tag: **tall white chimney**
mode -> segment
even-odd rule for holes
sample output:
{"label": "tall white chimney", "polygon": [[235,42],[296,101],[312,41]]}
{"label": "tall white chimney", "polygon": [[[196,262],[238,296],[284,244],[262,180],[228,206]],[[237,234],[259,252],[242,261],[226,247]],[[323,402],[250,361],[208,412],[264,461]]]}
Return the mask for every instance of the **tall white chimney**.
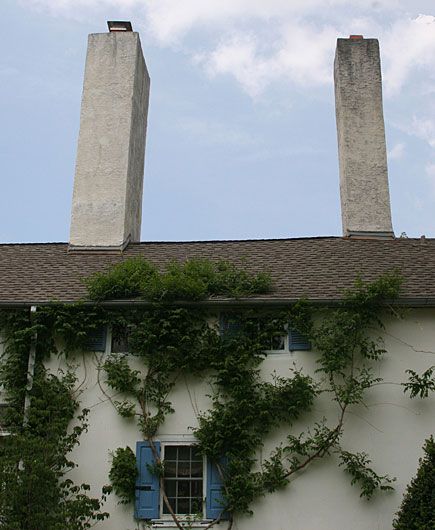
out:
{"label": "tall white chimney", "polygon": [[361,36],[355,35],[347,39],[337,39],[337,45],[334,66],[336,110],[340,174],[340,188],[343,232],[343,236],[389,238],[394,237],[392,225],[388,179],[385,135],[382,100],[382,86],[379,47],[378,39],[365,39]]}
{"label": "tall white chimney", "polygon": [[70,249],[123,249],[130,241],[135,242],[140,240],[144,161],[150,81],[142,51],[139,34],[131,30],[131,23],[109,23],[110,32],[89,35],[82,100],[80,125],[72,207],[70,239]]}

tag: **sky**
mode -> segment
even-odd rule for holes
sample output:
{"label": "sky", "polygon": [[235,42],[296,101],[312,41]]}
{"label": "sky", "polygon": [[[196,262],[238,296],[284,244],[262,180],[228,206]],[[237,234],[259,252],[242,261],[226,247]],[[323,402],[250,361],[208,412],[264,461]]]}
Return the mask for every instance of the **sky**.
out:
{"label": "sky", "polygon": [[276,238],[341,235],[338,164],[333,81],[333,59],[337,38],[357,34],[379,39],[383,74],[384,103],[393,225],[396,235],[435,237],[435,2],[429,0],[2,0],[0,75],[0,242],[39,242],[68,241],[73,182],[87,35],[107,31],[106,20],[130,20],[140,35],[151,80],[151,90],[145,168],[142,239],[157,241]]}

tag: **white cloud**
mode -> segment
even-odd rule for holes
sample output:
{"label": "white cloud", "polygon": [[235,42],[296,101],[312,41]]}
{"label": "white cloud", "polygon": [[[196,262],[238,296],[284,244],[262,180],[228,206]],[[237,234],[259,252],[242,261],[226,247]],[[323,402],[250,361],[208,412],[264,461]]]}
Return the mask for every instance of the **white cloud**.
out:
{"label": "white cloud", "polygon": [[393,146],[391,150],[388,151],[388,158],[391,160],[395,160],[403,158],[405,151],[405,145],[402,143],[398,143]]}
{"label": "white cloud", "polygon": [[[119,10],[135,10],[136,15],[146,12],[146,26],[148,30],[154,32],[155,36],[166,44],[173,42],[193,29],[204,28],[220,28],[234,22],[243,24],[253,20],[267,22],[274,19],[278,21],[289,22],[299,16],[321,17],[325,21],[334,11],[349,10],[349,0],[267,0],[178,0],[19,0],[22,5],[47,10],[53,14],[77,17],[81,15],[86,16],[86,12],[111,8]],[[353,0],[351,10],[355,12],[367,12],[374,14],[387,10],[391,12],[407,9],[408,0],[375,0],[367,2],[367,0]],[[419,5],[426,6],[428,0],[415,0],[413,7],[414,11]]]}
{"label": "white cloud", "polygon": [[232,75],[247,93],[256,98],[273,83],[285,80],[300,86],[321,86],[331,80],[333,51],[336,37],[356,33],[380,38],[384,66],[386,95],[397,94],[417,69],[432,71],[435,60],[435,17],[430,15],[417,15],[418,9],[425,10],[432,4],[427,0],[416,0],[411,7],[408,0],[353,0],[350,8],[347,0],[240,0],[20,0],[22,6],[48,10],[51,15],[88,18],[97,11],[131,18],[135,26],[162,46],[184,43],[183,37],[201,33],[201,45],[203,50],[200,54],[195,46],[188,51],[210,76]]}
{"label": "white cloud", "polygon": [[408,102],[402,106],[406,109],[401,111],[401,117],[392,122],[395,128],[411,136],[413,136],[427,143],[430,147],[435,148],[435,106],[431,104],[431,98],[421,98],[424,104],[427,101],[424,112],[419,114],[408,111],[407,108]]}
{"label": "white cloud", "polygon": [[[160,40],[170,42],[194,28],[202,27],[221,28],[233,22],[244,24],[249,21],[256,20],[268,22],[274,19],[278,21],[291,21],[295,16],[311,14],[326,6],[324,0],[263,0],[186,0],[182,1],[176,0],[150,0],[147,7],[148,17],[153,29]],[[346,0],[328,0],[329,7],[345,6]],[[355,4],[363,4],[363,0],[358,0]],[[392,2],[385,0],[383,4]]]}
{"label": "white cloud", "polygon": [[39,9],[44,9],[54,13],[67,15],[79,9],[86,10],[93,10],[96,8],[102,8],[107,9],[107,7],[127,8],[136,7],[144,4],[144,2],[140,0],[19,0],[19,3],[24,6],[33,7]]}
{"label": "white cloud", "polygon": [[435,118],[429,117],[418,117],[414,115],[411,123],[407,130],[408,133],[414,135],[423,140],[427,142],[431,147],[435,148]]}
{"label": "white cloud", "polygon": [[415,70],[423,68],[427,68],[433,70],[435,62],[435,17],[430,15],[420,15],[413,19],[404,19],[396,21],[390,30],[385,30],[382,41],[382,52],[387,64],[385,74],[385,85],[387,94],[393,94],[397,93]]}
{"label": "white cloud", "polygon": [[[192,29],[204,26],[221,26],[233,21],[240,22],[248,20],[257,20],[268,21],[272,19],[291,21],[294,16],[317,15],[321,13],[322,17],[328,16],[331,10],[348,6],[348,0],[267,0],[186,0],[20,0],[21,5],[49,10],[53,14],[73,15],[80,11],[111,8],[126,9],[146,10],[148,27],[154,32],[158,38],[167,43],[183,35]],[[367,0],[352,0],[352,10],[362,9],[374,12],[385,9],[397,9],[401,4],[405,4],[407,0],[377,0],[367,3]]]}
{"label": "white cloud", "polygon": [[260,59],[256,37],[248,34],[236,33],[221,43],[213,51],[195,55],[195,61],[202,66],[210,77],[214,77],[221,74],[230,74],[238,81],[247,93],[254,97],[261,93],[267,84],[267,58]]}
{"label": "white cloud", "polygon": [[432,75],[435,59],[435,17],[430,15],[419,15],[413,18],[399,13],[400,17],[392,20],[388,26],[369,16],[361,16],[343,20],[338,17],[330,23],[311,17],[309,23],[305,17],[298,18],[292,17],[290,21],[284,16],[268,28],[268,33],[235,29],[229,34],[225,34],[213,48],[195,57],[211,77],[222,74],[233,76],[247,93],[255,98],[271,84],[285,80],[300,86],[320,86],[332,81],[332,70],[333,54],[336,38],[351,33],[362,33],[370,37],[378,37],[381,45],[384,83],[386,96],[397,95],[406,83],[413,80],[415,72],[424,70],[426,74]]}
{"label": "white cloud", "polygon": [[322,85],[332,81],[332,71],[331,66],[337,30],[330,27],[326,27],[319,30],[312,26],[296,22],[285,25],[272,42],[265,46],[261,38],[252,33],[235,32],[228,38],[220,42],[216,48],[212,51],[196,55],[196,61],[203,66],[208,74],[213,77],[222,74],[230,75],[234,77],[248,94],[255,98],[261,94],[272,82],[282,81],[283,77],[288,82],[299,85]]}

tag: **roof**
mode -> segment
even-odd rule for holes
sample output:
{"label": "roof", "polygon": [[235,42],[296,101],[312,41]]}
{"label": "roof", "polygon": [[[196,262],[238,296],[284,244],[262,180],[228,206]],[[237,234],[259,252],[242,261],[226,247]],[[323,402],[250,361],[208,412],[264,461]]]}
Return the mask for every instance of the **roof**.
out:
{"label": "roof", "polygon": [[82,282],[83,278],[97,271],[103,271],[112,265],[128,258],[140,256],[162,268],[172,259],[183,261],[190,258],[224,259],[241,265],[251,272],[267,271],[272,275],[274,291],[258,298],[277,302],[295,300],[302,297],[321,302],[328,302],[340,299],[343,289],[352,287],[355,279],[359,274],[364,280],[374,280],[382,274],[393,269],[398,269],[404,277],[401,300],[413,305],[435,305],[435,239],[423,239],[400,238],[392,240],[362,239],[353,239],[338,237],[312,238],[189,242],[149,242],[130,244],[122,254],[99,251],[68,252],[68,243],[0,244],[0,304],[35,304],[53,301],[71,302],[86,298],[86,290]]}

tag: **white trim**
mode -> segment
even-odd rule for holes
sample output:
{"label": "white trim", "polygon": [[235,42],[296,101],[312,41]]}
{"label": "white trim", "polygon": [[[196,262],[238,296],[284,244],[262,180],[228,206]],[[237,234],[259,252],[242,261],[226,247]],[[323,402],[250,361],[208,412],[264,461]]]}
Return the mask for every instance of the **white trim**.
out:
{"label": "white trim", "polygon": [[[152,521],[151,528],[159,528],[162,530],[166,530],[166,528],[178,528],[176,524],[172,522],[164,520],[159,520],[157,521]],[[207,520],[195,522],[196,523],[189,523],[186,521],[180,520],[181,526],[186,525],[186,528],[206,528],[210,523],[211,519],[207,519]]]}
{"label": "white trim", "polygon": [[[156,529],[177,528],[177,525],[173,522],[172,518],[170,519],[153,519],[151,522],[151,527]],[[208,526],[213,519],[208,519],[204,518],[200,521],[190,522],[186,520],[179,519],[179,523],[187,528],[203,528]]]}
{"label": "white trim", "polygon": [[106,339],[105,350],[104,352],[100,352],[103,353],[105,355],[110,355],[112,352],[112,327],[109,325],[107,325],[106,328]]}
{"label": "white trim", "polygon": [[194,445],[197,441],[193,434],[183,434],[177,433],[179,434],[159,434],[157,441],[159,441],[164,444],[181,445],[183,444],[188,445]]}
{"label": "white trim", "polygon": [[286,333],[281,336],[284,338],[284,347],[283,349],[275,350],[272,349],[268,350],[264,350],[264,353],[267,355],[271,354],[275,355],[280,354],[284,354],[288,355],[294,352],[289,350],[289,337],[288,324],[286,324],[284,330],[282,330]]}

